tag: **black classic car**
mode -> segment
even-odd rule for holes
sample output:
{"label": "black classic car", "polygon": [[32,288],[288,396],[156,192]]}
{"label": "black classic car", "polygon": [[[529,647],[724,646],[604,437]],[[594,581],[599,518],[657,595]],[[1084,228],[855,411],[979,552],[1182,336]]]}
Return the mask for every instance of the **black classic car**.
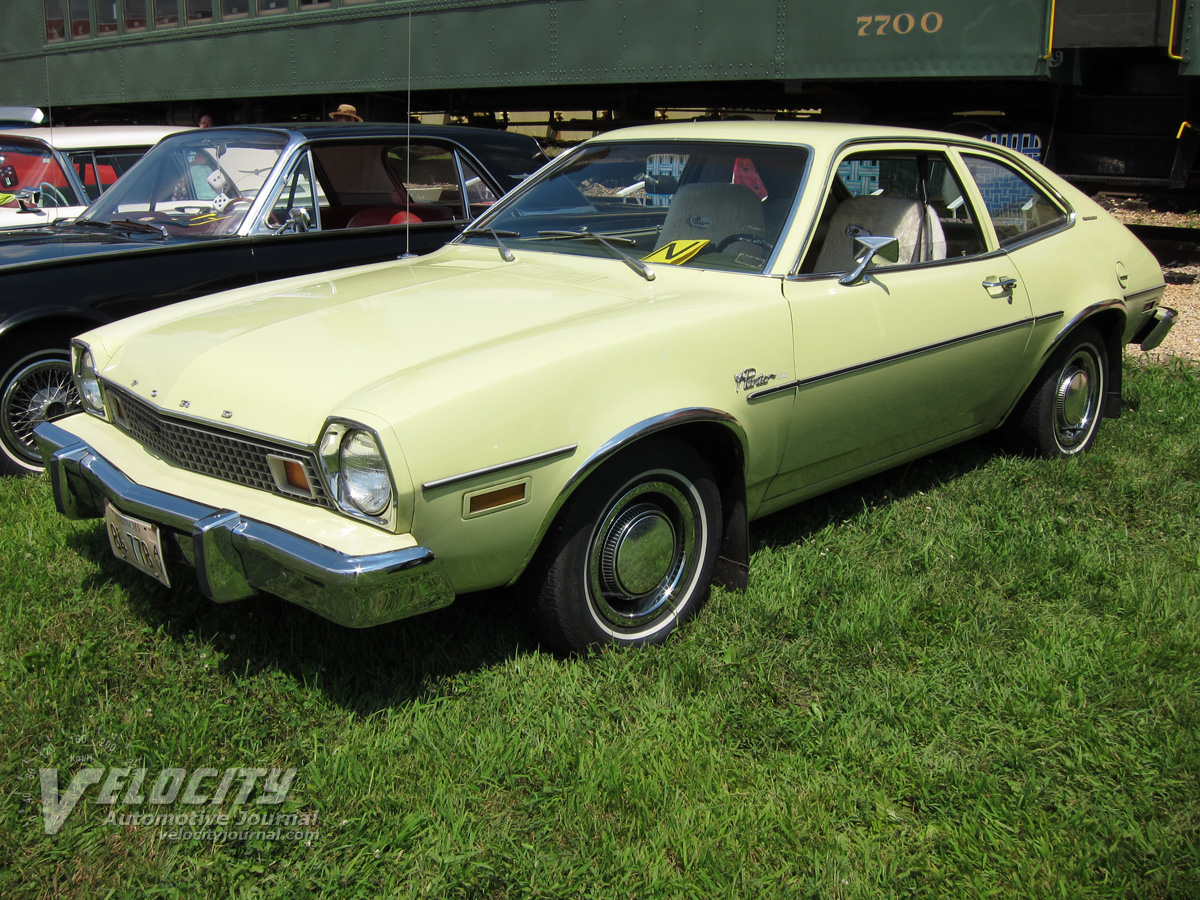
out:
{"label": "black classic car", "polygon": [[41,462],[32,439],[33,427],[75,408],[79,402],[70,379],[67,350],[71,337],[99,324],[181,300],[257,282],[423,253],[441,246],[467,222],[547,161],[534,138],[479,128],[409,124],[309,124],[198,129],[165,138],[77,218],[40,227],[0,229],[0,471],[12,474],[40,470]]}

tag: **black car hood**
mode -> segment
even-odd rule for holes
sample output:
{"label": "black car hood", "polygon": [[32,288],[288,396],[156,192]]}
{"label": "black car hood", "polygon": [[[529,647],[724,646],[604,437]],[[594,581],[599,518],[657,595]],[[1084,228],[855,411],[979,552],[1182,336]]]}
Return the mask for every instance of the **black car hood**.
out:
{"label": "black car hood", "polygon": [[133,251],[161,246],[166,242],[147,235],[131,235],[123,231],[109,231],[102,229],[75,230],[69,226],[56,226],[0,228],[0,267],[40,262],[115,251]]}

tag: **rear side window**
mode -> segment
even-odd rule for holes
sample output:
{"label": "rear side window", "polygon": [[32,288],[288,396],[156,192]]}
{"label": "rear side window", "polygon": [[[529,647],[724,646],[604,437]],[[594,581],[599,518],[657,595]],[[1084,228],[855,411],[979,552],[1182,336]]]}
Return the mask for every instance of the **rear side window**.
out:
{"label": "rear side window", "polygon": [[965,155],[964,160],[972,177],[978,186],[1002,247],[1035,235],[1053,230],[1068,221],[1066,213],[1029,179],[1015,169],[994,159]]}

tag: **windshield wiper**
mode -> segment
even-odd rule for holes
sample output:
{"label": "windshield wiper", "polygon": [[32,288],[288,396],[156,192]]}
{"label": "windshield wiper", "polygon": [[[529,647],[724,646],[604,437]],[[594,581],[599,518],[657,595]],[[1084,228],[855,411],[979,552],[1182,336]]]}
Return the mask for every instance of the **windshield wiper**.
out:
{"label": "windshield wiper", "polygon": [[598,233],[585,228],[579,231],[557,230],[546,230],[538,232],[539,236],[550,238],[580,238],[596,240],[628,266],[648,281],[653,281],[656,277],[654,272],[641,261],[629,255],[619,248],[613,241],[617,241],[633,246],[637,242],[629,238],[613,236],[606,237]]}
{"label": "windshield wiper", "polygon": [[515,260],[515,256],[503,242],[502,237],[508,237],[513,238],[520,237],[520,233],[515,231],[499,230],[488,227],[468,228],[459,233],[464,237],[478,236],[489,236],[496,240],[502,261],[510,262]]}
{"label": "windshield wiper", "polygon": [[78,218],[63,224],[67,226],[82,226],[96,228],[113,229],[153,234],[164,239],[168,236],[166,230],[163,226],[150,223],[140,222],[125,219],[108,222],[91,219]]}

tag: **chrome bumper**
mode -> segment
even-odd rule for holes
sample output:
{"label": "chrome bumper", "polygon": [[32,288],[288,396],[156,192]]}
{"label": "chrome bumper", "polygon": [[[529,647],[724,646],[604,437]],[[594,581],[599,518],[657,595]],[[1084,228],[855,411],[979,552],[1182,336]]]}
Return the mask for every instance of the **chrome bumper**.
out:
{"label": "chrome bumper", "polygon": [[1142,333],[1135,337],[1135,342],[1139,344],[1142,351],[1149,351],[1155,349],[1161,344],[1173,326],[1177,318],[1177,311],[1171,308],[1163,307],[1157,307],[1154,311],[1154,315],[1142,327]]}
{"label": "chrome bumper", "polygon": [[201,592],[217,603],[247,598],[261,590],[282,597],[344,626],[363,627],[380,624],[446,606],[455,598],[453,590],[429,548],[417,547],[354,558],[279,528],[246,518],[229,509],[217,509],[134,483],[84,441],[52,423],[42,423],[34,433],[52,484],[56,507],[70,519],[102,518],[106,499],[125,514],[150,522],[174,535],[184,558],[194,566]]}

